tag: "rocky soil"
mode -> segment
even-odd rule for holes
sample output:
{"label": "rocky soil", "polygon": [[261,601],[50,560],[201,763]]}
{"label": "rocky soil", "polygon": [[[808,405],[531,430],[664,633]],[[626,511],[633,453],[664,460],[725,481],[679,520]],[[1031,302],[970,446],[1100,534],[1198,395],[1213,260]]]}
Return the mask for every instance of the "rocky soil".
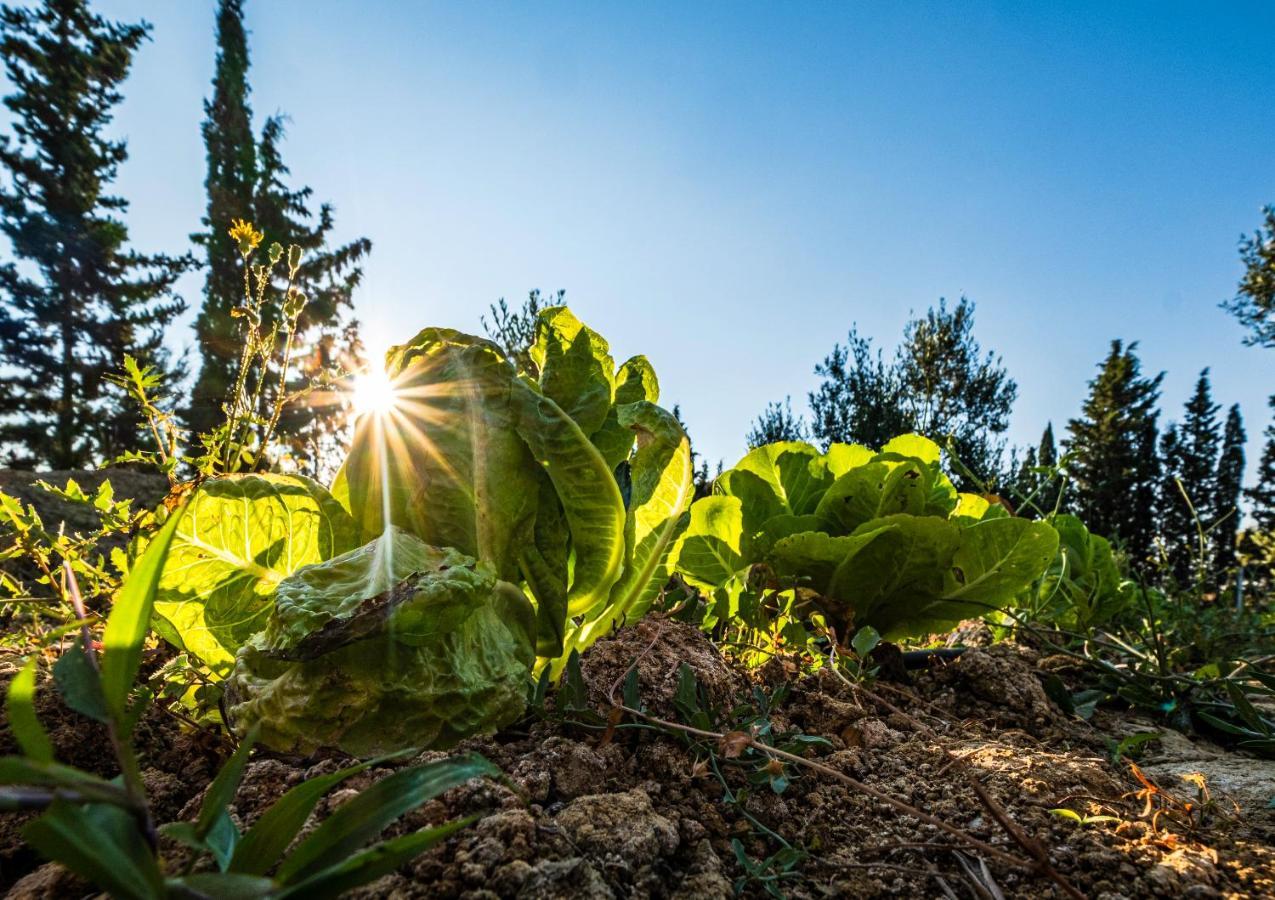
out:
{"label": "rocky soil", "polygon": [[[1062,888],[1039,873],[1002,865],[928,824],[821,772],[785,763],[783,793],[773,791],[760,763],[711,740],[691,741],[673,730],[610,717],[612,689],[636,659],[640,697],[648,715],[677,719],[675,696],[682,662],[696,673],[720,730],[731,731],[731,710],[753,703],[753,691],[786,687],[786,696],[769,717],[774,731],[820,735],[827,743],[806,750],[811,758],[1015,856],[1024,857],[971,789],[971,773],[1025,834],[1044,845],[1053,870],[1087,897],[1275,897],[1275,816],[1271,765],[1168,733],[1140,760],[1147,778],[1179,799],[1196,799],[1197,788],[1180,777],[1203,772],[1211,800],[1190,815],[1156,795],[1163,812],[1153,828],[1128,765],[1111,763],[1110,741],[1125,733],[1159,729],[1146,722],[1100,713],[1092,725],[1066,716],[1045,697],[1031,650],[1006,644],[970,650],[958,659],[912,675],[909,684],[879,682],[866,692],[825,673],[799,678],[775,663],[754,679],[729,665],[698,631],[669,621],[649,620],[595,646],[583,659],[583,680],[592,714],[548,710],[494,736],[468,741],[460,749],[481,752],[505,770],[511,783],[473,782],[408,815],[391,834],[478,812],[484,816],[453,839],[357,894],[361,897],[683,898],[780,895],[796,898],[900,896],[1062,897]],[[224,750],[157,713],[144,722],[139,740],[159,820],[191,818]],[[91,890],[22,846],[21,816],[0,816],[0,885],[11,897],[88,896]],[[232,812],[246,826],[292,784],[349,763],[337,753],[302,759],[261,756],[250,763]],[[45,691],[41,709],[62,760],[109,774],[101,734]],[[317,810],[315,820],[391,769],[383,767],[348,782]],[[1049,812],[1056,808],[1116,816],[1118,821],[1081,825]],[[782,848],[783,841],[795,850],[768,870],[759,864]],[[0,730],[0,752],[13,752],[10,736]]]}

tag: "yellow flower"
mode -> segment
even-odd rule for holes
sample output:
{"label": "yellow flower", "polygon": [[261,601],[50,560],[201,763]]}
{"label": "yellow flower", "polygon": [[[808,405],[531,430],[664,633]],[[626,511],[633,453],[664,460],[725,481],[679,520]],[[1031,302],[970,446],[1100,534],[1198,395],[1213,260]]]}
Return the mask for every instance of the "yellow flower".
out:
{"label": "yellow flower", "polygon": [[263,233],[255,230],[250,222],[240,219],[234,219],[228,233],[230,237],[238,243],[240,252],[243,257],[247,258],[265,237]]}

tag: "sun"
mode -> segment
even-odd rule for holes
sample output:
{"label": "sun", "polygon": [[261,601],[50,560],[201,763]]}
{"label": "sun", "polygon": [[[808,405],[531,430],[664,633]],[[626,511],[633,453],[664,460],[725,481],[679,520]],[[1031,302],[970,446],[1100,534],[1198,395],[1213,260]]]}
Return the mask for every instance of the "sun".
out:
{"label": "sun", "polygon": [[399,404],[398,392],[391,378],[383,369],[374,368],[355,377],[353,384],[353,410],[356,417],[367,415],[382,416],[392,412]]}

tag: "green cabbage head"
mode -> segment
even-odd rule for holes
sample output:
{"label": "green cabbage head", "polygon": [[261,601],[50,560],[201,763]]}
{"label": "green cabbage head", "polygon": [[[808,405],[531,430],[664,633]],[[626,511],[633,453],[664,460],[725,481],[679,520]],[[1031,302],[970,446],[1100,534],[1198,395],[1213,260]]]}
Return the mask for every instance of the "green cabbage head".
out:
{"label": "green cabbage head", "polygon": [[513,722],[524,710],[527,681],[535,655],[535,612],[520,588],[499,580],[491,567],[454,549],[433,547],[406,532],[392,527],[379,539],[330,560],[299,569],[279,583],[269,621],[239,651],[226,686],[229,717],[237,733],[259,724],[261,742],[280,752],[309,752],[321,746],[334,746],[360,757],[411,747],[445,748],[476,732],[494,730]]}

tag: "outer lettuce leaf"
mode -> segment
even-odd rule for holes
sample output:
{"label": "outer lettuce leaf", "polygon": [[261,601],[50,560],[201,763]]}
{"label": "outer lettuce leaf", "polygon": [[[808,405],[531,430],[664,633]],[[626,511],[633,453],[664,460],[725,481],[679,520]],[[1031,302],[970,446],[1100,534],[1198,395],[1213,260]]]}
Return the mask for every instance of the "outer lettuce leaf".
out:
{"label": "outer lettuce leaf", "polygon": [[529,382],[515,381],[512,397],[516,415],[516,429],[551,480],[563,507],[563,512],[571,534],[574,563],[568,595],[568,611],[571,616],[582,614],[606,598],[620,576],[624,562],[624,503],[613,475],[601,455],[576,424],[555,402],[540,394]]}
{"label": "outer lettuce leaf", "polygon": [[625,362],[616,375],[615,400],[602,426],[590,438],[613,469],[631,456],[634,450],[635,435],[633,429],[620,421],[620,410],[627,405],[644,401],[654,404],[659,400],[659,386],[655,373],[648,360],[643,356],[636,356]]}
{"label": "outer lettuce leaf", "polygon": [[331,745],[361,757],[415,746],[445,748],[476,732],[496,729],[518,718],[525,706],[525,686],[533,659],[534,613],[519,589],[497,580],[491,567],[451,550],[428,547],[412,536],[395,529],[376,542],[386,547],[365,547],[297,573],[280,587],[279,603],[267,628],[242,649],[227,684],[228,710],[237,733],[259,724],[262,743],[281,752],[305,753]]}
{"label": "outer lettuce leaf", "polygon": [[691,506],[688,526],[677,542],[674,555],[676,568],[689,583],[710,592],[725,583],[748,566],[751,561],[750,547],[745,535],[743,524],[743,503],[740,498],[732,496],[712,496],[697,501]]}
{"label": "outer lettuce leaf", "polygon": [[561,306],[544,309],[537,318],[535,343],[530,349],[530,354],[540,371],[539,383],[541,391],[573,419],[585,435],[591,437],[603,426],[613,405],[615,389],[615,365],[605,339],[579,321],[568,308]]}
{"label": "outer lettuce leaf", "polygon": [[717,492],[740,498],[743,502],[747,527],[754,530],[767,520],[779,514],[803,515],[814,513],[820,499],[833,480],[822,455],[813,447],[802,442],[778,442],[756,448],[750,452],[732,469],[722,474],[717,481]]}
{"label": "outer lettuce leaf", "polygon": [[364,541],[380,535],[389,523],[405,529],[430,544],[452,547],[491,564],[504,579],[518,578],[518,541],[533,526],[539,489],[537,463],[515,429],[518,414],[511,401],[516,382],[514,370],[493,343],[446,329],[427,329],[388,355],[388,369],[401,399],[400,408],[388,416],[366,417],[360,422],[336,489],[361,527]]}
{"label": "outer lettuce leaf", "polygon": [[320,485],[300,476],[267,474],[235,476],[205,481],[192,498],[173,538],[156,593],[154,626],[161,635],[216,670],[228,670],[236,651],[266,624],[278,584],[295,570],[345,552],[357,544],[357,528],[340,504]]}
{"label": "outer lettuce leaf", "polygon": [[639,619],[671,577],[672,548],[690,520],[685,511],[693,492],[693,474],[688,439],[674,417],[652,403],[640,401],[618,407],[618,421],[636,436],[637,450],[630,462],[631,492],[625,525],[626,567],[600,612],[595,610],[571,636],[570,646],[582,651],[621,622]]}
{"label": "outer lettuce leaf", "polygon": [[1065,627],[1086,630],[1103,624],[1127,607],[1136,595],[1136,584],[1123,578],[1117,565],[1110,544],[1104,537],[1090,533],[1078,517],[1059,513],[1048,520],[1058,533],[1060,543],[1059,552],[1039,582],[1039,600],[1044,601],[1054,620]]}
{"label": "outer lettuce leaf", "polygon": [[923,462],[912,458],[884,459],[877,457],[871,462],[848,471],[836,480],[822,496],[815,512],[827,532],[835,534],[849,534],[865,523],[885,516],[897,514],[925,515],[932,484],[932,473]]}

